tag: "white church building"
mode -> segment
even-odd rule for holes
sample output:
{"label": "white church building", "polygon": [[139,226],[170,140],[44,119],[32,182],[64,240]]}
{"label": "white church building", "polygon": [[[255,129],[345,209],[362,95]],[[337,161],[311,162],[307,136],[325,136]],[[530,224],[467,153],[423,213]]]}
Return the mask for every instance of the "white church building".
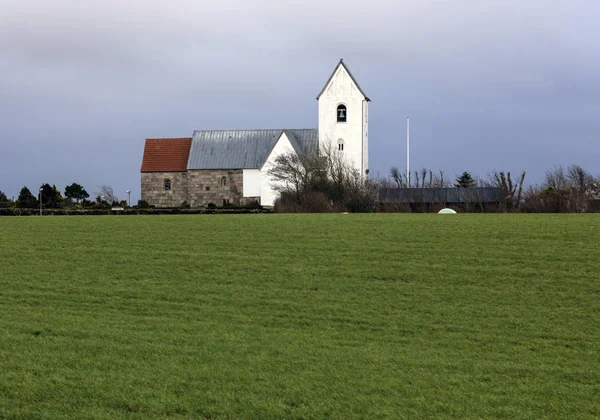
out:
{"label": "white church building", "polygon": [[369,100],[344,62],[340,60],[318,96],[318,128],[302,129],[240,130],[197,130],[189,138],[146,138],[141,169],[141,187],[142,199],[157,207],[177,207],[188,203],[192,208],[213,205],[244,205],[256,202],[264,206],[272,206],[278,196],[268,172],[278,155],[288,153],[313,153],[326,147],[331,147],[345,159],[347,163],[365,176],[368,172],[368,104]]}

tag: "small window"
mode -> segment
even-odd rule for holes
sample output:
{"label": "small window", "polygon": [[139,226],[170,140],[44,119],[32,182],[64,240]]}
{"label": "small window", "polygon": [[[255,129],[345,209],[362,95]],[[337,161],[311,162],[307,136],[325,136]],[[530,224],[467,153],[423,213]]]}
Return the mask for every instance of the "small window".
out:
{"label": "small window", "polygon": [[227,177],[223,176],[220,181],[220,186],[223,188],[227,186]]}
{"label": "small window", "polygon": [[347,110],[345,105],[341,104],[337,106],[337,122],[346,122],[347,120]]}
{"label": "small window", "polygon": [[206,186],[205,189],[206,191],[210,191],[210,186]]}
{"label": "small window", "polygon": [[338,151],[343,151],[344,149],[344,141],[343,139],[339,139],[338,142]]}
{"label": "small window", "polygon": [[170,191],[171,189],[171,180],[167,178],[165,178],[164,181],[164,190],[166,191]]}

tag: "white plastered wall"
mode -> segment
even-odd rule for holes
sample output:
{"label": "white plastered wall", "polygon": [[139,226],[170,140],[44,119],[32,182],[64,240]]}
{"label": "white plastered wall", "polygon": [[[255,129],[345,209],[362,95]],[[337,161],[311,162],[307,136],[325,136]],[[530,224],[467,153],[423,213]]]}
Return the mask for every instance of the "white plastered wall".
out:
{"label": "white plastered wall", "polygon": [[268,174],[268,170],[272,167],[277,156],[291,152],[295,152],[290,142],[285,133],[282,133],[276,144],[266,160],[263,166],[260,170],[261,176],[261,184],[260,189],[261,205],[266,206],[270,206],[274,205],[275,200],[279,197],[279,193],[274,190],[276,183]]}
{"label": "white plastered wall", "polygon": [[[368,146],[367,142],[368,124],[367,116],[368,102],[341,63],[337,68],[334,76],[326,87],[319,99],[319,137],[320,147],[332,146],[335,153],[338,153],[338,140],[343,138],[344,146],[343,154],[348,163],[364,175],[368,167]],[[337,106],[343,103],[347,109],[347,122],[337,122]]]}
{"label": "white plastered wall", "polygon": [[262,177],[261,173],[259,169],[243,169],[243,197],[257,197],[261,196],[261,187]]}

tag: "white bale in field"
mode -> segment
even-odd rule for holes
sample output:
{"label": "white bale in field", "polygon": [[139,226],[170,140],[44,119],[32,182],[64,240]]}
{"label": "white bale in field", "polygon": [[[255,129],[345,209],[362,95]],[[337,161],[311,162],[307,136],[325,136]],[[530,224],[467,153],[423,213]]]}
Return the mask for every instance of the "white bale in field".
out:
{"label": "white bale in field", "polygon": [[444,208],[437,213],[440,214],[458,214],[452,209],[448,208]]}

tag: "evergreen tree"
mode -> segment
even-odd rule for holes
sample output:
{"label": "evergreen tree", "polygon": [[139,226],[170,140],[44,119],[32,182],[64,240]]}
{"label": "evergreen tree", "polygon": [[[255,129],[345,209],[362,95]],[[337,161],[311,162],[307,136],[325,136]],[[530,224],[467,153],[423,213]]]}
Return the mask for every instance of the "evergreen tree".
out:
{"label": "evergreen tree", "polygon": [[12,203],[2,191],[0,191],[0,208],[8,208],[12,206]]}
{"label": "evergreen tree", "polygon": [[89,194],[87,192],[82,186],[76,183],[73,183],[65,188],[65,196],[74,200],[78,203],[82,200],[89,198]]}
{"label": "evergreen tree", "polygon": [[456,182],[455,187],[458,188],[471,188],[476,186],[476,183],[471,174],[466,171],[456,179]]}
{"label": "evergreen tree", "polygon": [[41,186],[42,192],[42,205],[46,208],[56,208],[60,207],[60,204],[62,200],[62,197],[60,193],[57,188],[46,183]]}
{"label": "evergreen tree", "polygon": [[52,187],[55,196],[59,203],[62,202],[63,198],[63,197],[60,190],[57,188],[55,184],[53,184]]}
{"label": "evergreen tree", "polygon": [[20,208],[36,208],[38,205],[38,201],[36,198],[26,186],[21,189],[16,205]]}

